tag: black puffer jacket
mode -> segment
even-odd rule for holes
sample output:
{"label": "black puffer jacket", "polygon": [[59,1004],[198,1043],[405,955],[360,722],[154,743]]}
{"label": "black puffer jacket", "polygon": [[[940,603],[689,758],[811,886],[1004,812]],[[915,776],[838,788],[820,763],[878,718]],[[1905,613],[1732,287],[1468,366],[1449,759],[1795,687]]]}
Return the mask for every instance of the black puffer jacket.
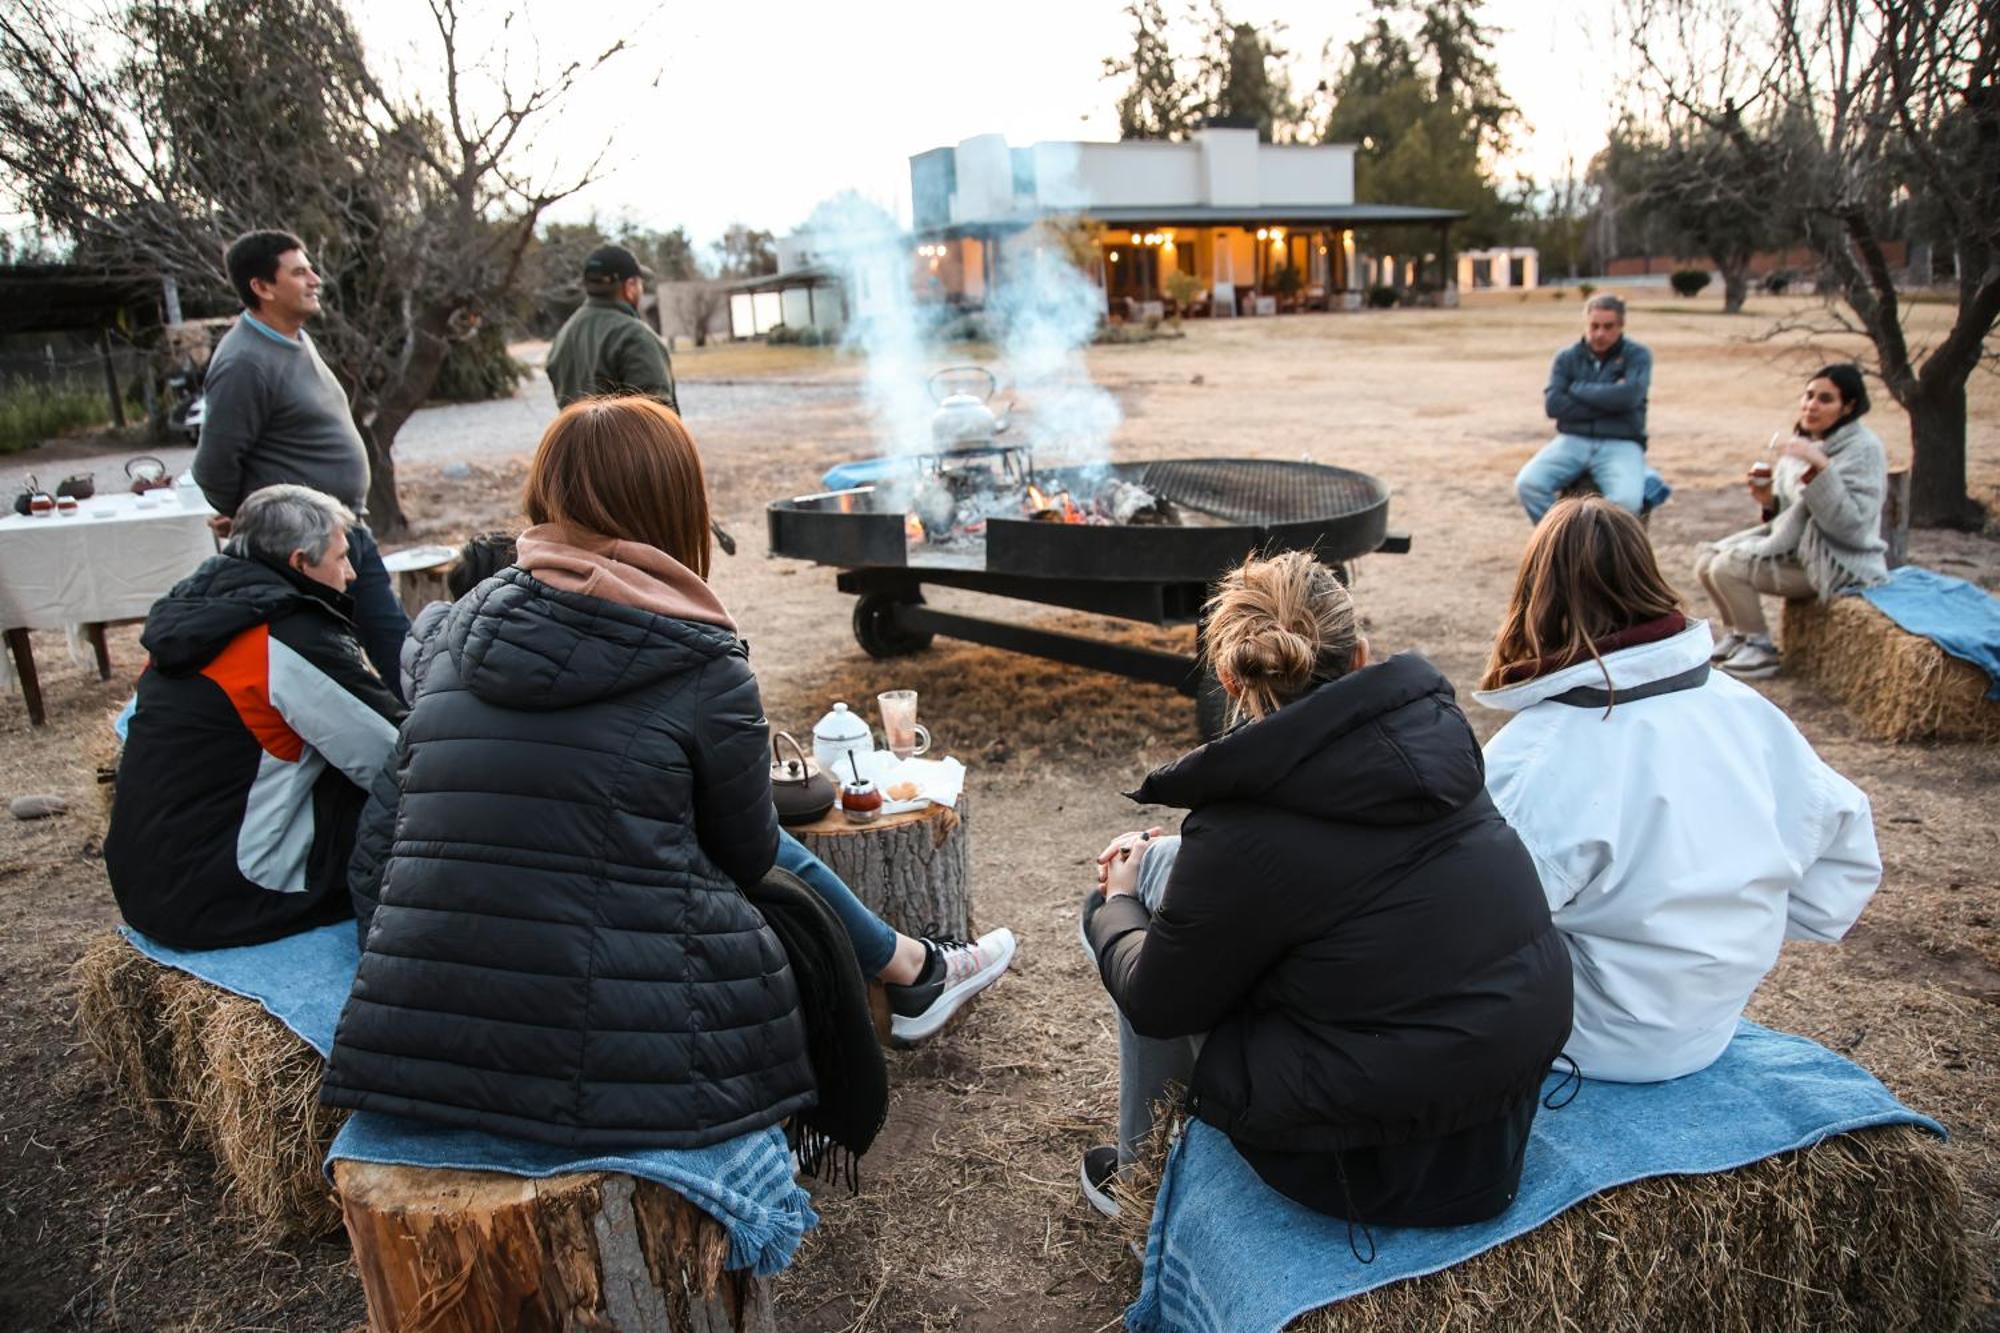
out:
{"label": "black puffer jacket", "polygon": [[1108,900],[1088,926],[1106,986],[1138,1033],[1156,1038],[1208,1033],[1191,1079],[1194,1113],[1226,1131],[1271,1186],[1319,1210],[1365,1222],[1442,1226],[1498,1214],[1512,1198],[1540,1083],[1570,1032],[1572,975],[1528,853],[1484,792],[1482,754],[1446,680],[1421,656],[1403,655],[1353,673],[1152,773],[1135,799],[1191,809],[1157,915],[1129,896]]}
{"label": "black puffer jacket", "polygon": [[141,638],[150,659],[139,679],[104,853],[113,889],[126,922],[160,942],[190,950],[262,943],[344,918],[349,912],[344,876],[365,789],[391,751],[401,705],[364,663],[351,621],[352,599],[286,568],[233,555],[216,555],[152,606]]}
{"label": "black puffer jacket", "polygon": [[402,790],[377,908],[353,992],[340,1021],[322,1096],[328,1102],[573,1146],[701,1146],[768,1125],[814,1101],[796,986],[779,942],[738,888],[761,879],[777,849],[765,723],[744,647],[731,631],[552,588],[519,569],[506,569],[455,605],[423,669],[421,690],[398,745]]}

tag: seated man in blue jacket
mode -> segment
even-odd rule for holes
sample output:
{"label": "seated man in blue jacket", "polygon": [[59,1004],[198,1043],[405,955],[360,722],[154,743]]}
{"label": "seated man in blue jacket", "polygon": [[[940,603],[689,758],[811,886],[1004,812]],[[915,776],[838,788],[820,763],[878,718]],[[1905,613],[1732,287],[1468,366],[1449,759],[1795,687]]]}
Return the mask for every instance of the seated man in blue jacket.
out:
{"label": "seated man in blue jacket", "polygon": [[1605,497],[1636,515],[1643,511],[1646,485],[1646,416],[1652,359],[1648,349],[1624,336],[1625,304],[1616,296],[1601,293],[1587,301],[1585,336],[1556,353],[1545,393],[1546,414],[1556,422],[1558,434],[1521,469],[1515,481],[1517,494],[1531,522],[1538,522],[1564,489],[1588,474]]}

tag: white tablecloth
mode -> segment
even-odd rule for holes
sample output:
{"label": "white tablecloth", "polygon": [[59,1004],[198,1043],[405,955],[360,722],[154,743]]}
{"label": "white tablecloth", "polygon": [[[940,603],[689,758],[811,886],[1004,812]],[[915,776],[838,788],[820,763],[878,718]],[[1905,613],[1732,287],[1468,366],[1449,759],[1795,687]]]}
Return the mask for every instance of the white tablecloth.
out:
{"label": "white tablecloth", "polygon": [[9,513],[0,520],[0,628],[52,629],[77,624],[143,617],[156,600],[217,550],[206,520],[214,514],[195,487],[175,487],[142,497],[126,493],[102,494],[82,501],[75,516],[32,517]]}

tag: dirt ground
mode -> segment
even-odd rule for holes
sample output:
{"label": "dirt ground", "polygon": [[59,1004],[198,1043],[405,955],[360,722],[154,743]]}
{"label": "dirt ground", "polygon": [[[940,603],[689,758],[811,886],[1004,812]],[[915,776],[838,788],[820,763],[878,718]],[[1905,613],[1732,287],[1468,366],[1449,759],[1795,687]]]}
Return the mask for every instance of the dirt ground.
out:
{"label": "dirt ground", "polygon": [[[1081,1150],[1109,1137],[1117,1091],[1111,1009],[1076,942],[1076,908],[1091,856],[1110,834],[1172,812],[1139,810],[1118,793],[1196,740],[1191,704],[1169,691],[961,644],[889,664],[862,655],[831,571],[764,557],[763,504],[814,489],[826,465],[871,451],[853,362],[826,352],[727,350],[680,357],[688,417],[702,443],[720,514],[743,548],[717,560],[716,587],[744,625],[773,724],[803,735],[830,702],[911,685],[941,748],[969,763],[977,918],[1020,935],[1015,971],[941,1040],[891,1058],[892,1114],[856,1197],[819,1190],[822,1222],[779,1287],[784,1325],[803,1329],[1103,1330],[1136,1290],[1136,1269],[1080,1198],[1075,1176]],[[60,634],[36,634],[52,722],[31,732],[17,699],[0,698],[0,796],[53,789],[72,798],[69,816],[0,830],[0,1327],[350,1330],[365,1317],[344,1244],[250,1248],[201,1156],[158,1144],[117,1107],[74,1037],[69,965],[116,916],[102,868],[90,752],[141,660],[134,628],[114,632],[115,679],[105,684],[69,660]],[[1510,495],[1510,476],[1548,435],[1538,396],[1550,355],[1579,325],[1573,300],[1506,296],[1456,311],[1409,311],[1201,324],[1183,340],[1095,350],[1090,366],[1125,409],[1115,457],[1305,457],[1369,470],[1392,486],[1392,524],[1413,534],[1412,553],[1362,561],[1355,589],[1379,651],[1422,650],[1468,692],[1496,623],[1527,528]],[[1783,677],[1764,686],[1832,762],[1871,794],[1886,866],[1884,886],[1842,947],[1789,946],[1750,1014],[1845,1052],[1954,1132],[1953,1155],[1970,1185],[1968,1224],[1990,1273],[2000,1256],[2000,750],[1971,746],[1885,746],[1861,739],[1827,698]],[[1656,352],[1652,458],[1678,490],[1651,528],[1665,567],[1699,601],[1687,572],[1695,543],[1755,518],[1735,479],[1771,431],[1786,424],[1811,354],[1752,340],[1781,309],[1767,300],[1736,320],[1636,292],[1629,330]],[[524,454],[551,408],[537,380],[516,403],[422,413],[411,436],[435,442],[404,468],[418,540],[446,540],[510,521]],[[1973,388],[1974,491],[2000,511],[2000,381],[1984,376]],[[2000,542],[1974,535],[1918,534],[1918,561],[2000,588]],[[1018,615],[1185,647],[1192,634],[1013,607]],[[1895,455],[1907,451],[1907,421],[1887,403],[1873,421]],[[1469,707],[1483,736],[1503,719]]]}

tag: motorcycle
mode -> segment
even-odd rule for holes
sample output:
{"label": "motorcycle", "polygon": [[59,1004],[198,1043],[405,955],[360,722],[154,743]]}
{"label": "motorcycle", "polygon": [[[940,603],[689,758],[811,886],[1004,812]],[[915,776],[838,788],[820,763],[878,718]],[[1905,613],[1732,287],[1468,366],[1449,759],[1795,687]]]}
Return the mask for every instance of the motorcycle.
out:
{"label": "motorcycle", "polygon": [[165,381],[170,397],[167,418],[168,430],[183,437],[190,445],[198,442],[202,423],[205,417],[204,371],[191,365],[168,373]]}

